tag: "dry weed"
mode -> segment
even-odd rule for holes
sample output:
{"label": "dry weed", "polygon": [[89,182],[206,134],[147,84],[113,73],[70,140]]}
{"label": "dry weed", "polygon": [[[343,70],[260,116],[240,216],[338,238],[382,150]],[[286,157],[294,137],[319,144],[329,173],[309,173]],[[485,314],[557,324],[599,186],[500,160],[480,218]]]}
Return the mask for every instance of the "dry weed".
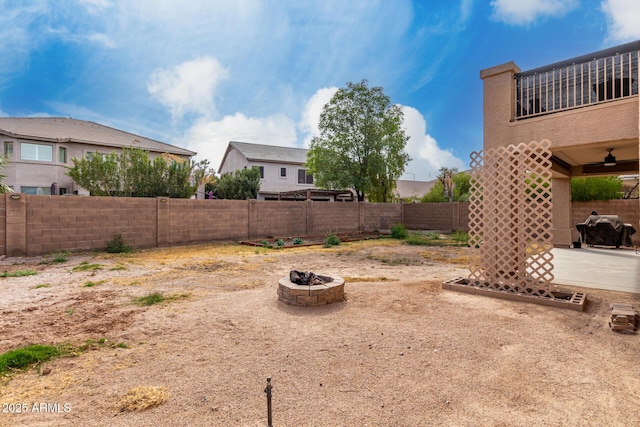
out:
{"label": "dry weed", "polygon": [[362,282],[385,282],[396,281],[399,279],[384,277],[385,276],[377,277],[352,277],[348,276],[343,278],[345,281],[345,283]]}
{"label": "dry weed", "polygon": [[128,411],[142,411],[160,404],[164,402],[169,398],[170,394],[167,388],[163,386],[158,387],[148,386],[138,386],[128,390],[127,394],[121,398],[117,406],[121,412]]}

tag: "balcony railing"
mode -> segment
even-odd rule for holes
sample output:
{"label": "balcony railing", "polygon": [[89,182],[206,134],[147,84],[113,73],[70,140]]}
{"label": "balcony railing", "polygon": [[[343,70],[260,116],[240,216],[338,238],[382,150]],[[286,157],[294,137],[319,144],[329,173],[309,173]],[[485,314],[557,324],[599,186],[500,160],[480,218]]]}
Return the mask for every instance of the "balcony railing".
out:
{"label": "balcony railing", "polygon": [[567,65],[561,64],[561,66],[516,74],[516,105],[515,118],[518,120],[566,110],[600,103],[631,96],[638,94],[638,49],[626,52]]}

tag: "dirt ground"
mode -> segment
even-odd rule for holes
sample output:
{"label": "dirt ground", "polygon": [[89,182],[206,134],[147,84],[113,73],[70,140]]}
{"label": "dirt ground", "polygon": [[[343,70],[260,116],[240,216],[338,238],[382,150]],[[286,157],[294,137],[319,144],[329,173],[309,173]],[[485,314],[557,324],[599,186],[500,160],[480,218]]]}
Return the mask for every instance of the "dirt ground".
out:
{"label": "dirt ground", "polygon": [[[62,264],[45,263],[52,257],[1,260],[0,271],[37,270],[36,276],[0,278],[0,353],[29,344],[80,344],[89,340],[107,339],[74,357],[57,358],[36,369],[12,374],[0,382],[0,426],[266,426],[266,377],[273,378],[273,426],[631,426],[640,424],[640,335],[611,333],[607,323],[609,302],[625,302],[640,306],[640,295],[589,290],[585,313],[441,290],[441,282],[465,274],[466,250],[409,246],[390,239],[349,243],[331,248],[313,247],[278,250],[219,244],[142,251],[131,255],[73,254]],[[346,301],[321,307],[304,308],[287,306],[277,300],[277,281],[293,269],[346,278]],[[124,395],[139,386],[162,389],[162,404],[140,411],[121,410]],[[133,299],[161,291],[170,301],[146,307],[133,304]]]}

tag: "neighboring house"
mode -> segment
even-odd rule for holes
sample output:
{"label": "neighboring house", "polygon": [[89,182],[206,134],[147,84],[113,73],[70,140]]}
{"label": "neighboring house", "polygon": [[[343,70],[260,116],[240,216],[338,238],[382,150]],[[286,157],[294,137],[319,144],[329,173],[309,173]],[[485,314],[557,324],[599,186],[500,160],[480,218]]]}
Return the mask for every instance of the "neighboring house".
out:
{"label": "neighboring house", "polygon": [[[308,149],[286,147],[231,141],[229,143],[217,173],[222,174],[245,168],[259,167],[261,175],[261,184],[257,200],[278,200],[280,193],[302,190],[315,189],[313,182],[313,177],[305,166]],[[322,200],[327,198],[318,198]]]}
{"label": "neighboring house", "polygon": [[72,158],[81,158],[90,153],[106,154],[115,151],[121,151],[121,147],[137,147],[149,152],[151,159],[166,153],[189,159],[197,154],[192,151],[88,121],[56,117],[44,117],[42,118],[0,118],[0,155],[6,156],[9,161],[5,172],[6,176],[5,182],[17,193],[50,195],[53,190],[56,195],[73,194],[89,195],[85,190],[80,188],[65,173],[68,167],[73,166]]}
{"label": "neighboring house", "polygon": [[[293,200],[302,200],[306,199],[327,201],[335,199],[345,201],[354,200],[351,192],[345,191],[334,192],[327,190],[318,190],[313,184],[313,177],[305,166],[307,159],[308,149],[286,147],[231,141],[229,143],[219,168],[218,173],[222,174],[256,166],[261,170],[261,186],[258,195],[258,200]],[[426,182],[422,181],[408,181],[398,180],[396,192],[401,198],[419,198],[428,192],[435,181]]]}

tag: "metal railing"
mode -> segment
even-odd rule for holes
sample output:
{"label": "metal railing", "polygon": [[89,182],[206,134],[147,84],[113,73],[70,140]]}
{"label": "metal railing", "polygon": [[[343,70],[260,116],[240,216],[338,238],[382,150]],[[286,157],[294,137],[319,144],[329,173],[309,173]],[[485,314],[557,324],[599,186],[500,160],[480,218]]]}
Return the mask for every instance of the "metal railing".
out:
{"label": "metal railing", "polygon": [[631,96],[638,94],[638,49],[610,56],[533,73],[520,73],[515,75],[516,85],[516,104],[515,119],[522,119],[600,103]]}

